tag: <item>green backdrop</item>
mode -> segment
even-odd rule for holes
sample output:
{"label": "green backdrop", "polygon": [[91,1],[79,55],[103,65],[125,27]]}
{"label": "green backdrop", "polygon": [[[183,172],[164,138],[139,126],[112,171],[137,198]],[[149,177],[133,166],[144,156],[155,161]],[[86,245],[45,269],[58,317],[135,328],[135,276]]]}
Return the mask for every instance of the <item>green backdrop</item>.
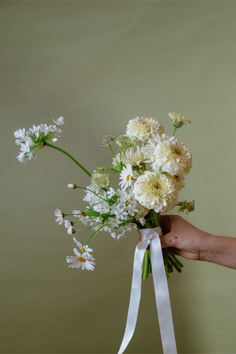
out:
{"label": "green backdrop", "polygon": [[[63,229],[55,224],[53,214],[56,207],[66,210],[81,207],[82,195],[79,191],[67,190],[67,183],[87,184],[87,177],[70,161],[55,151],[41,150],[37,159],[24,166],[16,161],[17,148],[14,143],[13,130],[49,121],[63,114],[66,122],[59,145],[74,153],[90,169],[110,163],[110,153],[99,146],[104,134],[120,135],[130,118],[143,115],[157,117],[166,127],[170,127],[169,110],[185,114],[192,122],[191,126],[185,127],[177,134],[191,147],[193,154],[193,167],[181,197],[190,200],[195,199],[197,203],[196,211],[185,218],[198,227],[215,234],[235,236],[236,110],[236,1],[0,1],[1,77],[1,187],[0,307],[0,353],[114,353],[118,350],[124,331],[129,299],[133,253],[138,236],[134,231],[121,241],[116,241],[103,232],[94,243],[97,271],[89,272],[68,269],[64,257],[72,254],[73,242]],[[184,260],[184,273],[171,276],[169,284],[178,349],[180,353],[236,353],[235,320],[236,271],[213,264]],[[136,331],[126,353],[162,353],[155,307],[152,278],[144,282],[139,318]],[[79,237],[86,241],[88,232]]]}

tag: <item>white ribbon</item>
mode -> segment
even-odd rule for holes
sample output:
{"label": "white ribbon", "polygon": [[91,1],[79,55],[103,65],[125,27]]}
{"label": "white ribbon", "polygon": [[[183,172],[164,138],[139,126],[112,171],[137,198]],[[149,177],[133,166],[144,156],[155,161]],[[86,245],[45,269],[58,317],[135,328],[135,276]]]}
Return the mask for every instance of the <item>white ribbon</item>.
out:
{"label": "white ribbon", "polygon": [[152,229],[141,229],[141,242],[137,244],[135,251],[134,260],[132,281],[130,299],[125,332],[118,354],[122,354],[128,345],[133,335],[136,325],[141,295],[142,271],[142,267],[144,255],[147,248],[150,245],[152,272],[157,310],[163,350],[164,354],[177,354],[177,350],[176,346],[172,315],[167,280],[163,260],[161,244],[159,237],[163,234],[160,226]]}

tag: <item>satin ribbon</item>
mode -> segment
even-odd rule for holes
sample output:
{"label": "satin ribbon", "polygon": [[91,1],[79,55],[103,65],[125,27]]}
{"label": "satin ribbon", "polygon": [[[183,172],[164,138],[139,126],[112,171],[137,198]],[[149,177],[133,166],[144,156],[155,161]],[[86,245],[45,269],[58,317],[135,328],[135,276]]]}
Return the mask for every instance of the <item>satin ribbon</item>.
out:
{"label": "satin ribbon", "polygon": [[164,354],[177,354],[177,350],[176,346],[172,315],[167,281],[163,259],[161,245],[159,236],[163,235],[160,226],[152,229],[143,229],[139,230],[141,234],[141,242],[137,244],[135,251],[130,299],[126,325],[125,332],[118,354],[122,354],[128,345],[133,335],[137,320],[141,296],[142,272],[142,265],[145,252],[150,244],[150,252],[151,256],[152,272],[157,310],[160,330],[163,350]]}

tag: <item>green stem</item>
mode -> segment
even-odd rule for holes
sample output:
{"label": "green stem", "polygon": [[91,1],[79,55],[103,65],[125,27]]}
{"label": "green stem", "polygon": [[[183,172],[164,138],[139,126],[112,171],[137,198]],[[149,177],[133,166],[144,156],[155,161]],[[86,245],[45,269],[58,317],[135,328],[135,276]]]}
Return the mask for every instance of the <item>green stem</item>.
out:
{"label": "green stem", "polygon": [[173,135],[174,137],[177,127],[174,127]]}
{"label": "green stem", "polygon": [[76,188],[85,190],[89,191],[94,194],[101,199],[106,202],[108,201],[104,198],[100,196],[100,195],[93,191],[88,188],[80,186],[77,186],[76,184]]}
{"label": "green stem", "polygon": [[95,237],[100,230],[107,225],[105,224],[106,225],[102,225],[91,235],[86,243],[86,245],[89,245]]}
{"label": "green stem", "polygon": [[91,177],[91,173],[74,158],[74,157],[64,150],[54,145],[47,142],[45,142],[44,145],[52,148],[61,152],[71,159],[74,163],[75,163],[90,177]]}
{"label": "green stem", "polygon": [[144,255],[143,264],[143,270],[142,275],[144,280],[147,279],[148,275],[149,271],[148,273],[149,267],[149,257],[148,252],[150,251],[146,250]]}
{"label": "green stem", "polygon": [[108,145],[110,149],[113,156],[114,158],[115,156],[115,154],[113,149],[111,145],[110,144]]}
{"label": "green stem", "polygon": [[66,213],[64,213],[65,218],[67,216],[75,216],[76,215],[77,216],[82,214],[80,214]]}
{"label": "green stem", "polygon": [[172,251],[170,251],[168,252],[170,257],[171,257],[175,264],[177,264],[181,269],[183,266],[183,265],[175,255],[176,254],[172,253]]}
{"label": "green stem", "polygon": [[94,226],[87,226],[89,227],[80,228],[82,229],[77,229],[76,232],[78,232],[90,229]]}

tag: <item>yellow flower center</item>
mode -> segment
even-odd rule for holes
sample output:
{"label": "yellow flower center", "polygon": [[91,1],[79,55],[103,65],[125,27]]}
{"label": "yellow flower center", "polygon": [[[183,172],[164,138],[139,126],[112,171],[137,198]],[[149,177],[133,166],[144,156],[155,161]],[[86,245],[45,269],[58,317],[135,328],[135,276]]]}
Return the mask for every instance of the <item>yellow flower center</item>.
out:
{"label": "yellow flower center", "polygon": [[85,248],[83,247],[80,248],[82,252],[85,252]]}
{"label": "yellow flower center", "polygon": [[83,263],[86,262],[86,259],[82,257],[78,257],[77,259],[78,261]]}
{"label": "yellow flower center", "polygon": [[126,177],[127,182],[130,180],[131,176],[129,173]]}

